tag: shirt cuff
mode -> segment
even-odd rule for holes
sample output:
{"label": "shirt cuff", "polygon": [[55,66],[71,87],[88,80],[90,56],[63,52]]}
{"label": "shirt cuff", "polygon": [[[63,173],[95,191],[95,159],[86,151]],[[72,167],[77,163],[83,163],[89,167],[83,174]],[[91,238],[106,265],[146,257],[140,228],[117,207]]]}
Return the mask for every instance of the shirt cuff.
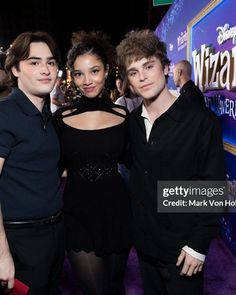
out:
{"label": "shirt cuff", "polygon": [[205,261],[206,255],[202,254],[198,252],[197,252],[191,248],[186,245],[186,247],[185,245],[182,249],[187,253],[193,257],[203,262]]}

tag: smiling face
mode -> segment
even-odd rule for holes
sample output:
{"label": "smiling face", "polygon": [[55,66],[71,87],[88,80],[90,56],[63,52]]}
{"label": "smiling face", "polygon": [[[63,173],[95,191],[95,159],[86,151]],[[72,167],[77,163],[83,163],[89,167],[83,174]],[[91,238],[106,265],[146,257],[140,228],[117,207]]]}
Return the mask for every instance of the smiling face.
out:
{"label": "smiling face", "polygon": [[19,62],[19,67],[16,68],[15,65],[12,69],[12,72],[17,79],[19,89],[20,89],[29,97],[43,97],[50,93],[52,90],[56,81],[58,68],[57,64],[47,44],[43,42],[34,42],[30,44],[30,49],[28,58]]}
{"label": "smiling face", "polygon": [[77,86],[82,94],[89,98],[93,98],[99,96],[104,88],[105,84],[106,77],[108,73],[108,68],[105,68],[103,62],[96,55],[92,54],[84,54],[80,55],[75,59],[74,66],[73,76],[75,85]]}
{"label": "smiling face", "polygon": [[165,66],[164,71],[160,60],[154,56],[149,58],[143,58],[140,60],[131,62],[127,68],[127,73],[128,79],[130,86],[137,95],[142,97],[146,100],[150,99],[155,100],[162,92],[166,86],[166,76],[168,73],[168,66]]}

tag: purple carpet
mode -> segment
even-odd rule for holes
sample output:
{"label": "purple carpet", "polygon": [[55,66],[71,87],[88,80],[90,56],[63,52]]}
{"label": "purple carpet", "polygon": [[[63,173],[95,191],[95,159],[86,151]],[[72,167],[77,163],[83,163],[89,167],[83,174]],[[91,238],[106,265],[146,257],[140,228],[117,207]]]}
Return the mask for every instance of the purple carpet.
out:
{"label": "purple carpet", "polygon": [[219,239],[217,239],[212,242],[207,259],[205,269],[205,290],[204,295],[236,295],[236,257],[232,255],[230,251],[223,241]]}
{"label": "purple carpet", "polygon": [[[126,274],[125,279],[126,295],[143,295],[142,284],[140,276],[140,274],[138,266],[138,262],[136,252],[134,249],[131,249],[128,260]],[[82,291],[81,293],[77,284],[72,272],[69,262],[66,258],[64,264],[64,269],[61,282],[60,291],[60,295],[82,295]]]}
{"label": "purple carpet", "polygon": [[[221,239],[217,239],[212,242],[206,262],[205,267],[205,290],[204,295],[236,295],[236,257],[233,256],[227,247]],[[125,280],[126,291],[126,295],[143,295],[142,285],[140,275],[136,253],[134,249],[132,249],[129,256]],[[60,295],[82,295],[82,293],[80,292],[72,273],[68,260],[65,260],[64,270],[61,283],[61,288]]]}

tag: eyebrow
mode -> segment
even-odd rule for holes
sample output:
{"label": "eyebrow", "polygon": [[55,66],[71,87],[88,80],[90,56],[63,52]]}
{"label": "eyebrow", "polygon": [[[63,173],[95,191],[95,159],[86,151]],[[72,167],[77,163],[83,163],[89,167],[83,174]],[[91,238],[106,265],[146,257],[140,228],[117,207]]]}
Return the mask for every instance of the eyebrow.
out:
{"label": "eyebrow", "polygon": [[[98,68],[99,69],[102,67],[100,65],[96,65],[91,67],[90,66],[89,70],[93,70]],[[83,72],[79,69],[74,69],[73,72]]]}
{"label": "eyebrow", "polygon": [[[26,59],[27,60],[42,60],[42,58],[40,57],[32,56]],[[47,61],[54,60],[56,59],[52,56],[53,57],[47,57]]]}
{"label": "eyebrow", "polygon": [[151,59],[149,60],[143,64],[145,66],[150,63],[153,63],[157,60]]}
{"label": "eyebrow", "polygon": [[91,67],[90,70],[92,70],[96,68],[101,68],[101,66],[99,65],[95,65]]}
{"label": "eyebrow", "polygon": [[[153,59],[151,59],[147,61],[143,64],[142,63],[142,67],[144,67],[151,63],[154,63],[156,61]],[[134,66],[132,69],[131,67],[128,71],[127,69],[127,74],[131,71],[136,71],[137,70]]]}

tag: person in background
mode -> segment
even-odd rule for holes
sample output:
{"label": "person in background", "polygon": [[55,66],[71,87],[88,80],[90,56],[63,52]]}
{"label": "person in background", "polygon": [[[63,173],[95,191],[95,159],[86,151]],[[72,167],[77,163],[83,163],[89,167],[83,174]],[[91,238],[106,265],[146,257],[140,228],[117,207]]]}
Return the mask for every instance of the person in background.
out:
{"label": "person in background", "polygon": [[123,85],[124,83],[123,81],[119,76],[116,80],[117,91],[118,90],[120,94],[120,96],[115,102],[115,104],[124,106],[131,112],[141,104],[143,99],[135,94],[132,90],[132,89],[129,88],[125,89],[127,88]]}
{"label": "person in background", "polygon": [[4,52],[0,51],[0,100],[8,95],[11,91],[11,87],[8,86],[7,79],[7,75],[5,71],[5,64],[6,54]]}
{"label": "person in background", "polygon": [[159,196],[157,192],[157,185],[160,180],[176,181],[201,180],[226,180],[221,132],[218,120],[210,110],[199,104],[190,103],[182,93],[177,99],[169,91],[167,87],[167,80],[170,63],[166,53],[166,45],[160,41],[153,31],[147,30],[134,31],[127,34],[117,47],[118,65],[122,75],[128,82],[128,87],[132,87],[135,93],[143,98],[143,104],[130,114],[130,147],[132,158],[130,180],[131,201],[133,214],[134,244],[138,254],[145,295],[190,295],[203,295],[203,265],[212,238],[217,235],[219,228],[218,220],[219,216],[212,213],[174,213],[161,213],[157,211],[157,200]]}
{"label": "person in background", "polygon": [[50,109],[53,114],[56,110],[64,105],[66,101],[65,99],[65,95],[63,91],[62,90],[63,79],[62,78],[63,73],[61,69],[58,73],[58,77],[55,85],[53,89],[50,94]]}
{"label": "person in background", "polygon": [[197,104],[205,105],[205,101],[204,96],[200,89],[195,84],[191,79],[192,71],[192,67],[188,60],[182,60],[175,64],[173,71],[173,79],[176,87],[180,87],[180,93],[184,95],[186,99],[194,103],[199,103]]}
{"label": "person in background", "polygon": [[120,95],[122,95],[123,91],[123,82],[122,78],[118,75],[119,76],[116,76],[115,82],[116,88]]}
{"label": "person in background", "polygon": [[5,68],[13,87],[12,93],[4,100],[0,102],[0,201],[1,205],[0,216],[0,275],[1,285],[9,289],[14,288],[14,277],[29,286],[29,295],[57,295],[58,291],[61,270],[63,265],[65,248],[64,241],[64,226],[61,211],[63,205],[58,166],[60,155],[60,147],[56,133],[49,116],[44,106],[46,97],[52,90],[57,78],[59,54],[56,44],[48,33],[36,31],[37,32],[24,32],[15,39],[7,54]]}
{"label": "person in background", "polygon": [[[130,88],[126,89],[125,84],[121,78],[119,77],[117,77],[116,82],[117,89],[119,92],[121,96],[115,101],[115,104],[120,105],[125,107],[131,112],[135,109],[141,104],[143,99],[135,94]],[[129,186],[129,176],[130,172],[129,170],[125,164],[119,164],[118,167],[118,169],[124,179]]]}
{"label": "person in background", "polygon": [[62,154],[62,159],[67,170],[67,177],[64,194],[64,211],[67,236],[67,252],[72,266],[84,295],[110,295],[114,294],[121,295],[125,294],[124,282],[123,282],[129,250],[131,246],[131,233],[130,228],[131,216],[128,191],[116,165],[121,161],[126,150],[128,125],[128,109],[113,104],[109,96],[109,91],[106,87],[109,71],[113,61],[114,50],[106,36],[99,32],[81,33],[77,32],[77,39],[68,54],[67,66],[71,72],[74,86],[81,92],[81,98],[71,106],[58,110],[54,115],[54,121],[60,141]]}

